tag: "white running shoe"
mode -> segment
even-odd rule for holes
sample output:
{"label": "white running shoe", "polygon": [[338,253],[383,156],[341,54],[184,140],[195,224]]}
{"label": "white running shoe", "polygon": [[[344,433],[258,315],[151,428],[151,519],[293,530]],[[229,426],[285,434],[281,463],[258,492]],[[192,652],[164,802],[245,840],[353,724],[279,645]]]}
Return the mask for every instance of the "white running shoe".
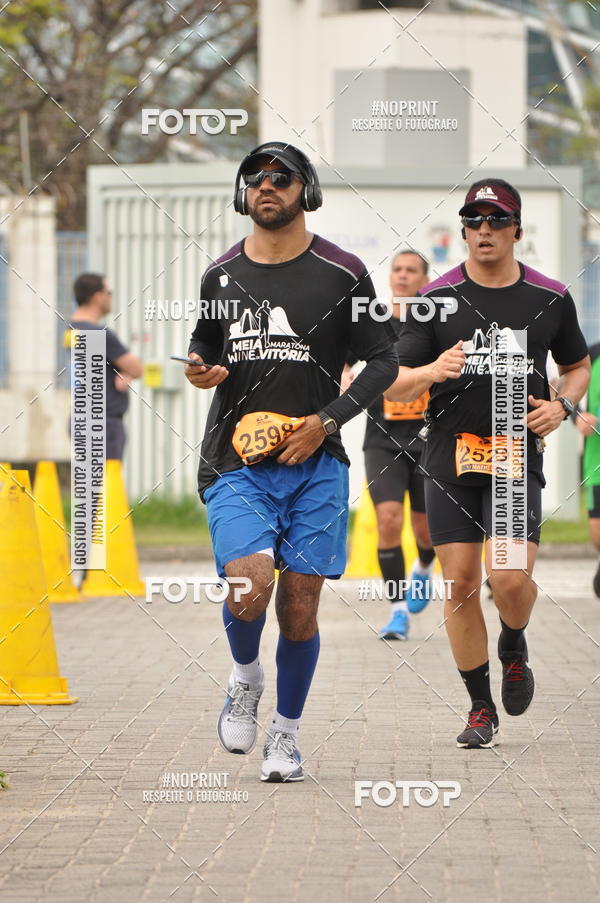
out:
{"label": "white running shoe", "polygon": [[262,763],[261,776],[262,781],[279,783],[303,781],[304,777],[301,765],[301,756],[296,744],[296,740],[294,734],[276,731],[272,734],[268,733],[263,753],[264,758]]}
{"label": "white running shoe", "polygon": [[257,724],[256,720],[258,704],[264,689],[263,683],[258,686],[251,686],[247,683],[235,680],[233,671],[228,682],[228,695],[223,709],[218,719],[217,726],[217,733],[222,746],[229,752],[236,754],[249,754],[255,746],[257,733]]}

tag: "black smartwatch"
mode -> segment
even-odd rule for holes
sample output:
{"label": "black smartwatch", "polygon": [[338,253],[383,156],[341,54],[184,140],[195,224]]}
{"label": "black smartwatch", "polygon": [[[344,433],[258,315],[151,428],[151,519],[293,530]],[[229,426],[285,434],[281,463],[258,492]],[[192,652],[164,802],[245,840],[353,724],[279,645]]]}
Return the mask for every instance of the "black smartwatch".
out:
{"label": "black smartwatch", "polygon": [[559,396],[554,400],[560,402],[565,412],[564,418],[565,420],[572,415],[575,409],[575,404],[567,398],[563,396]]}
{"label": "black smartwatch", "polygon": [[335,420],[327,414],[323,412],[318,412],[317,416],[320,418],[322,425],[324,431],[327,436],[331,435],[338,431],[338,426]]}

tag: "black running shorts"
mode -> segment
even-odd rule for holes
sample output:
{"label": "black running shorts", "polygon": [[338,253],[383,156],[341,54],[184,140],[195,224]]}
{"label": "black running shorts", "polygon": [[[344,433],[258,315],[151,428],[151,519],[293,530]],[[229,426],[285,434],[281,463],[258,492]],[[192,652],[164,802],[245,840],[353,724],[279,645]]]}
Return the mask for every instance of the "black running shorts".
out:
{"label": "black running shorts", "polygon": [[600,485],[596,485],[594,486],[587,486],[585,492],[587,511],[589,518],[600,518]]}
{"label": "black running shorts", "polygon": [[[429,530],[434,546],[456,542],[482,542],[484,536],[490,539],[492,524],[492,482],[485,486],[472,486],[443,482],[427,477],[425,481],[425,496]],[[527,540],[539,544],[540,538],[542,485],[535,473],[527,472]]]}
{"label": "black running shorts", "polygon": [[365,467],[369,490],[374,506],[386,501],[403,502],[405,491],[409,492],[411,509],[416,512],[425,512],[424,477],[419,465],[421,458],[421,449],[407,450],[374,447],[365,449]]}

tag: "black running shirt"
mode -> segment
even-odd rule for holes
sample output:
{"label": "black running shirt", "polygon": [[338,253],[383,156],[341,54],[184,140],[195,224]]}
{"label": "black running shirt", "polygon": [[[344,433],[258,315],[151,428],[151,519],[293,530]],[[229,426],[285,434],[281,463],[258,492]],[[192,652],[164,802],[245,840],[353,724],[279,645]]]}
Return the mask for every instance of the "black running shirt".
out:
{"label": "black running shirt", "polygon": [[[443,481],[466,485],[485,485],[491,479],[489,475],[472,473],[456,476],[454,433],[466,432],[489,437],[492,432],[492,383],[490,371],[490,333],[492,328],[527,331],[527,350],[528,360],[527,393],[546,400],[550,398],[546,370],[547,355],[549,350],[558,365],[571,365],[586,357],[588,349],[579,326],[574,301],[564,285],[520,263],[520,277],[513,285],[500,288],[488,288],[471,281],[462,263],[424,288],[420,294],[429,297],[454,297],[459,305],[457,311],[441,322],[442,305],[436,305],[435,317],[427,322],[418,322],[410,312],[397,345],[400,366],[419,367],[430,363],[459,340],[465,341],[466,363],[459,378],[432,384],[429,410],[435,424],[426,443],[423,467],[429,475]],[[528,470],[537,473],[543,484],[542,455],[536,449],[535,434],[528,430],[527,460]]]}
{"label": "black running shirt", "polygon": [[[352,296],[375,299],[375,289],[362,261],[315,234],[307,250],[294,259],[277,264],[260,264],[246,257],[242,240],[205,271],[201,286],[201,299],[221,301],[219,317],[199,318],[188,348],[208,362],[226,365],[230,374],[215,390],[202,443],[198,479],[199,495],[221,474],[244,466],[230,443],[236,424],[245,413],[269,411],[289,416],[304,416],[324,410],[341,426],[386,389],[397,377],[397,360],[394,348],[395,334],[387,322],[377,322],[364,307],[354,323]],[[345,394],[340,397],[340,378],[348,350],[369,363]],[[321,448],[348,464],[339,431],[326,438]]]}

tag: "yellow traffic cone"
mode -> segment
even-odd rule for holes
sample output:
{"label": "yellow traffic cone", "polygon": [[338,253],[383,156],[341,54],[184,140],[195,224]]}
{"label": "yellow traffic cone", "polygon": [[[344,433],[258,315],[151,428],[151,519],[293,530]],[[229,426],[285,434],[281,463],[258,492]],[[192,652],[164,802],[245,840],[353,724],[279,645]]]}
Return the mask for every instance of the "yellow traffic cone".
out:
{"label": "yellow traffic cone", "polygon": [[81,602],[85,600],[72,581],[69,554],[68,541],[65,525],[56,463],[48,460],[37,463],[34,485],[35,511],[42,552],[43,563],[46,575],[50,602]]}
{"label": "yellow traffic cone", "polygon": [[131,517],[121,470],[121,462],[117,460],[106,460],[105,485],[108,489],[105,493],[106,537],[106,570],[89,570],[81,590],[85,596],[110,596],[145,595],[145,585],[140,577],[135,539]]}
{"label": "yellow traffic cone", "polygon": [[351,578],[374,578],[381,577],[377,553],[377,528],[375,511],[366,483],[362,491],[353,526],[349,560],[344,576]]}
{"label": "yellow traffic cone", "polygon": [[[351,578],[380,578],[381,574],[377,555],[378,541],[377,527],[375,510],[366,483],[361,495],[353,527],[349,560],[344,576]],[[418,554],[410,517],[411,510],[409,494],[405,493],[404,514],[401,542],[407,573],[416,559]],[[441,573],[439,563],[436,557],[434,572]]]}
{"label": "yellow traffic cone", "polygon": [[11,471],[11,478],[0,483],[0,572],[3,584],[0,596],[0,705],[41,704],[69,704],[77,701],[75,697],[69,696],[66,679],[59,676],[55,645],[33,500],[27,471]]}

